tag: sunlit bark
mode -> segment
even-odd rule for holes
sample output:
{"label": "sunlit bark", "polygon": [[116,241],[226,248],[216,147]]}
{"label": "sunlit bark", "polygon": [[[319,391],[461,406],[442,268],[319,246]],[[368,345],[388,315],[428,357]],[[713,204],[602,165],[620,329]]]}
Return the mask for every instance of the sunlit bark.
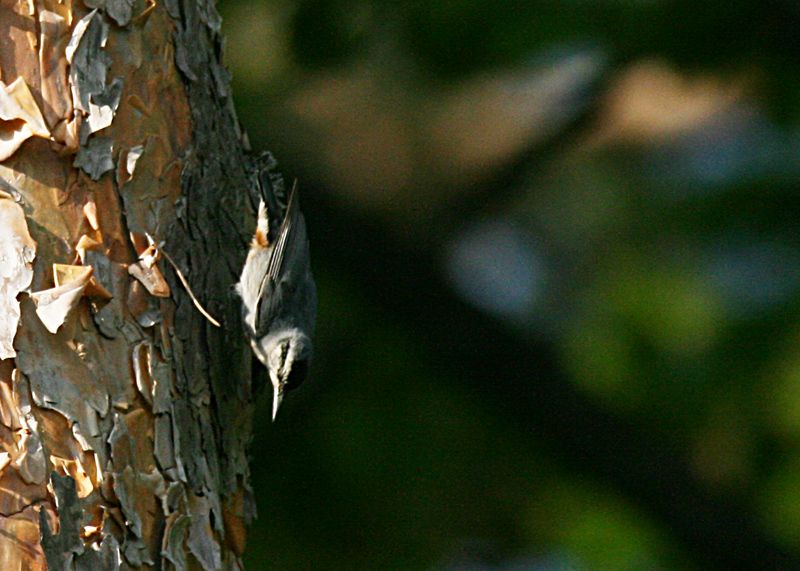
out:
{"label": "sunlit bark", "polygon": [[[229,98],[227,73],[220,63],[219,19],[212,3],[144,0],[0,0],[0,289],[0,569],[115,569],[120,568],[235,569],[244,546],[244,523],[251,515],[245,447],[251,424],[250,354],[242,339],[239,312],[231,293],[253,217],[248,194],[247,158]],[[202,304],[222,325],[218,328],[202,316],[164,255],[174,260]]]}

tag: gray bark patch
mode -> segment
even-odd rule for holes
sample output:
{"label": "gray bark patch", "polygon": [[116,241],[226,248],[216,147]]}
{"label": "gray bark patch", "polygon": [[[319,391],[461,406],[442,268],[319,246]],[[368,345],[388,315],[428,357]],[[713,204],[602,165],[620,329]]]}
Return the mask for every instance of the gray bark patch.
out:
{"label": "gray bark patch", "polygon": [[56,472],[51,472],[51,482],[55,492],[59,523],[59,533],[53,534],[50,528],[44,509],[39,512],[41,536],[41,543],[47,562],[49,571],[71,571],[73,558],[84,552],[84,546],[79,534],[82,515],[82,510],[80,505],[74,480],[69,476],[61,476]]}
{"label": "gray bark patch", "polygon": [[93,180],[97,181],[105,173],[112,170],[114,166],[112,154],[113,148],[113,140],[109,137],[93,137],[86,146],[81,146],[77,154],[73,165],[84,170]]}

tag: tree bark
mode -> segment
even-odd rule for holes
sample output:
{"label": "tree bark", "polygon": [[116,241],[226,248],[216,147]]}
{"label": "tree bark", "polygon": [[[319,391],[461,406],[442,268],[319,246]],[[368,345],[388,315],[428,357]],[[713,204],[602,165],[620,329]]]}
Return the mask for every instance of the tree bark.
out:
{"label": "tree bark", "polygon": [[[251,354],[243,339],[238,303],[231,295],[254,221],[251,194],[252,170],[228,91],[228,74],[221,64],[220,19],[211,0],[0,0],[0,363],[0,569],[240,569],[247,521],[253,516],[246,451],[252,417]],[[218,328],[201,314],[167,257],[174,261],[202,306],[222,324]]]}

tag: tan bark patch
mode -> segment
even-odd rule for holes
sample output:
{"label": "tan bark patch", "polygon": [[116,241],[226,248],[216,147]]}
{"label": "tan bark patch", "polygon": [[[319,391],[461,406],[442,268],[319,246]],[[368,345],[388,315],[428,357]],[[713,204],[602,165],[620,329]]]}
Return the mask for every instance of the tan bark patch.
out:
{"label": "tan bark patch", "polygon": [[33,277],[32,263],[36,253],[36,244],[30,236],[22,208],[11,199],[0,196],[0,359],[12,358],[16,355],[12,342],[16,333],[20,315],[20,311],[17,296],[20,292],[28,288]]}

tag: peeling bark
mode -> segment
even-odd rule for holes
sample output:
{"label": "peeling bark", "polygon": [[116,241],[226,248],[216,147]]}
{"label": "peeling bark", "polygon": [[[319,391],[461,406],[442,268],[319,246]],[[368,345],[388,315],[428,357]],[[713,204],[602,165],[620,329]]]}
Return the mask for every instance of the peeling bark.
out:
{"label": "peeling bark", "polygon": [[[166,0],[0,0],[0,215],[0,568],[4,570],[162,569],[240,569],[245,525],[254,515],[246,454],[252,416],[251,355],[242,335],[239,307],[231,294],[254,220],[251,195],[252,167],[230,99],[227,72],[221,64],[220,20],[212,1]],[[201,303],[223,326],[215,327],[198,311],[174,269],[159,256],[159,249],[169,253]]]}

